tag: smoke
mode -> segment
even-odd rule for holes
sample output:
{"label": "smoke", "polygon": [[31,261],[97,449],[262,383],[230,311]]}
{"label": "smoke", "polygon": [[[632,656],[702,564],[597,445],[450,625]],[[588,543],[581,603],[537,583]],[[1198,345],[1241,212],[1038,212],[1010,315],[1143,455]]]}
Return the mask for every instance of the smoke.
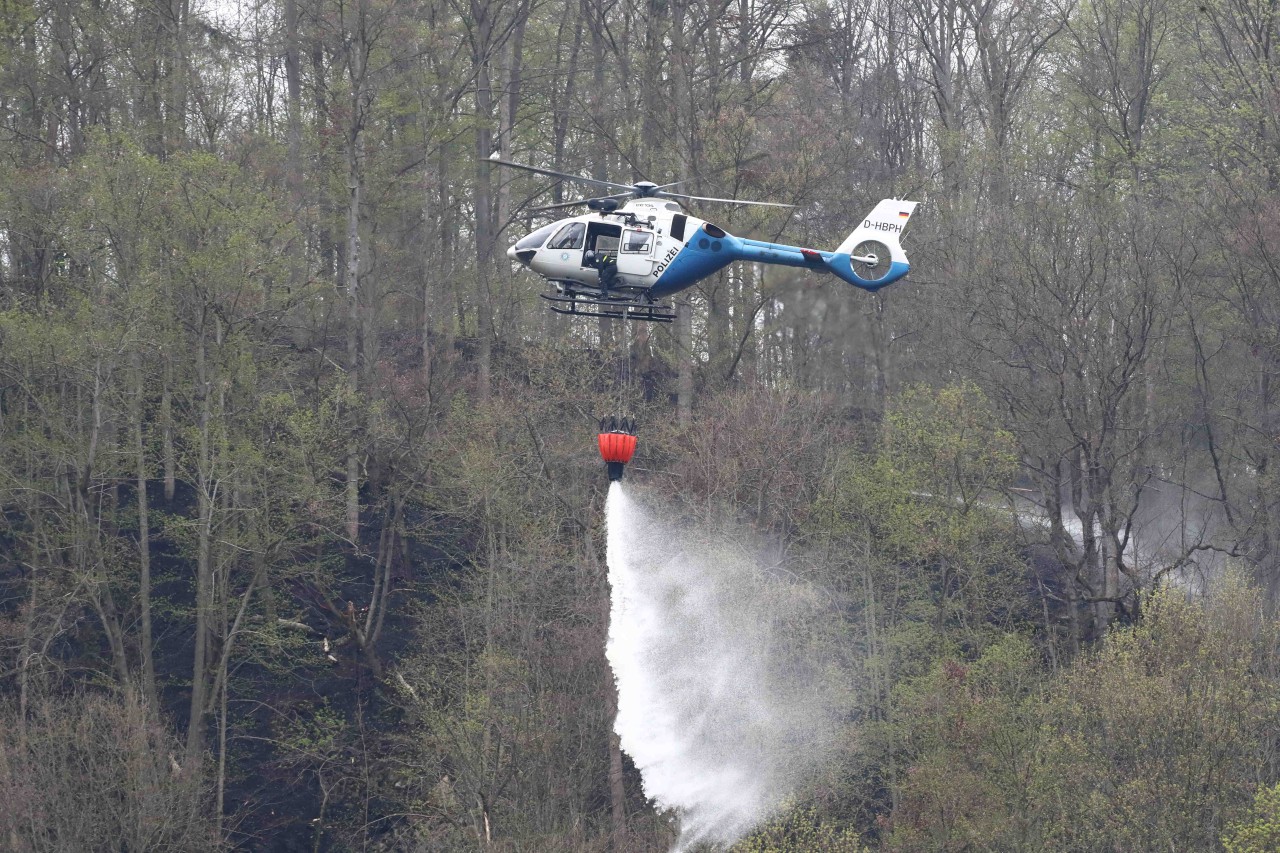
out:
{"label": "smoke", "polygon": [[813,652],[802,647],[813,633],[796,629],[815,610],[812,589],[776,576],[750,537],[740,531],[718,530],[715,535],[681,528],[639,505],[619,483],[611,484],[607,506],[609,580],[613,600],[606,652],[617,682],[619,710],[615,726],[623,747],[642,774],[645,792],[661,808],[674,810],[680,817],[680,834],[672,853],[700,844],[728,846],[768,817],[819,763],[835,731],[832,705]]}

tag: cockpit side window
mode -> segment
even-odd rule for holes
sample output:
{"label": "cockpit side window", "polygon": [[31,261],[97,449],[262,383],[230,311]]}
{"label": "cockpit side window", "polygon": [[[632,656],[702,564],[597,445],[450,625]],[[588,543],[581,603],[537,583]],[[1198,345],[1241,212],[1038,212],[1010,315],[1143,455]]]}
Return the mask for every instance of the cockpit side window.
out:
{"label": "cockpit side window", "polygon": [[555,224],[550,224],[520,239],[515,245],[515,249],[536,249],[542,247],[548,236],[555,230]]}
{"label": "cockpit side window", "polygon": [[622,252],[627,253],[644,253],[649,250],[652,234],[649,232],[627,230],[624,234],[624,238],[622,246]]}
{"label": "cockpit side window", "polygon": [[586,230],[585,224],[580,222],[574,222],[566,225],[559,231],[546,247],[550,249],[578,249],[582,248]]}

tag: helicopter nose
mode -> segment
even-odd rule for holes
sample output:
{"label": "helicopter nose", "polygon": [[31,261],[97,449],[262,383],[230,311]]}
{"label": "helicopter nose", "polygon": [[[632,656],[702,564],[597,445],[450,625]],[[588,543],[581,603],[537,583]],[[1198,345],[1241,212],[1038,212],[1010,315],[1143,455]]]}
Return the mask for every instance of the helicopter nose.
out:
{"label": "helicopter nose", "polygon": [[529,266],[531,261],[536,254],[536,249],[527,249],[521,250],[515,244],[507,250],[507,256],[510,260],[518,262],[525,266]]}

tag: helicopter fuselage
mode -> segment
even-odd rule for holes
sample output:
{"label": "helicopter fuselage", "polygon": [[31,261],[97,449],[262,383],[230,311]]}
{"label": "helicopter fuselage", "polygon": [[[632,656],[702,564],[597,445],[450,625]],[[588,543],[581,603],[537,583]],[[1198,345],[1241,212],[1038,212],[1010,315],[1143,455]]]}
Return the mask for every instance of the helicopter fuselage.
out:
{"label": "helicopter fuselage", "polygon": [[630,200],[623,206],[559,220],[524,237],[508,250],[508,257],[554,283],[561,293],[599,298],[630,298],[651,303],[694,285],[736,260],[789,266],[829,272],[858,287],[874,291],[902,278],[910,269],[897,239],[917,203],[887,199],[881,202],[835,252],[830,252],[736,237],[708,221],[686,214],[677,203],[661,198]]}

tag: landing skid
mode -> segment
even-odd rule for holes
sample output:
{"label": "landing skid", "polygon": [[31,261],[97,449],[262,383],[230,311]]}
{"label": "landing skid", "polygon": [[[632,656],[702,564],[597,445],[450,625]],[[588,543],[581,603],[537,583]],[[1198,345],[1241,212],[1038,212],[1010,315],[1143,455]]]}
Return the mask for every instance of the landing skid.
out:
{"label": "landing skid", "polygon": [[562,314],[581,317],[599,317],[665,323],[675,320],[675,311],[671,306],[639,301],[631,297],[622,296],[606,298],[572,292],[566,295],[552,294],[540,294],[541,298],[553,303],[550,307],[552,311]]}

